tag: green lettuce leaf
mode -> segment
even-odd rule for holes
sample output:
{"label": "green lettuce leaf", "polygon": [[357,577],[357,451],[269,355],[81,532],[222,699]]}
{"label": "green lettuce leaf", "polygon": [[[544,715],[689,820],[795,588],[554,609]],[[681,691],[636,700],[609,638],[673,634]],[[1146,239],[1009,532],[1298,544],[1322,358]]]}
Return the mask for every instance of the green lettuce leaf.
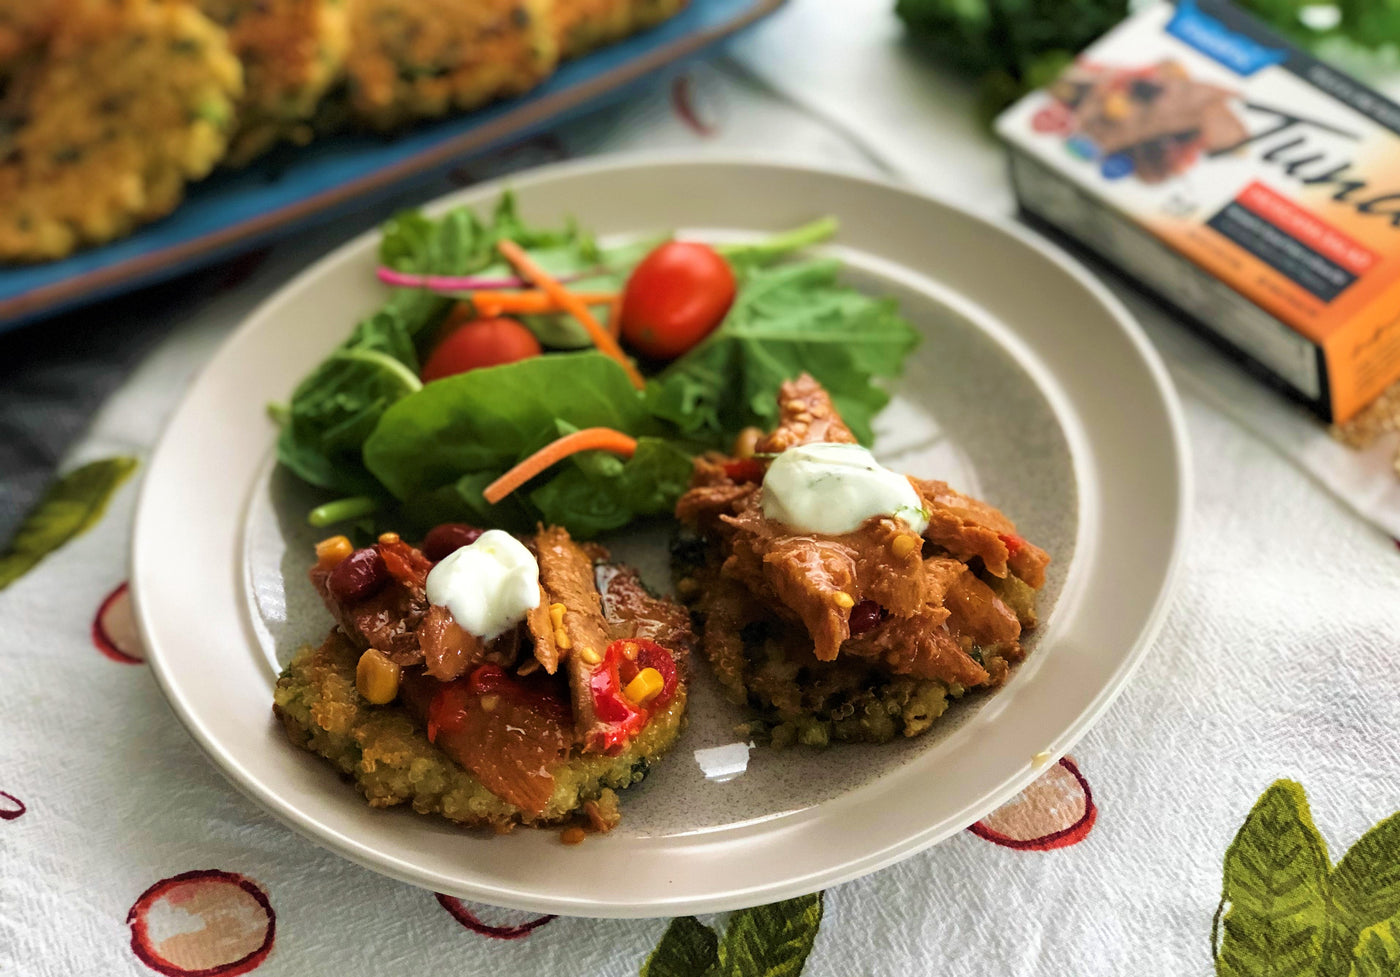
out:
{"label": "green lettuce leaf", "polygon": [[[419,358],[453,303],[451,299],[419,288],[394,288],[383,307],[357,324],[348,339],[298,384],[287,407],[277,411],[282,422],[277,447],[279,460],[304,480],[324,488],[348,494],[383,495],[381,488],[363,465],[360,449],[388,406],[418,389]],[[598,254],[592,239],[571,224],[560,230],[540,230],[525,225],[517,213],[513,196],[505,193],[488,221],[466,208],[455,209],[434,220],[413,212],[402,213],[386,223],[379,256],[383,263],[402,272],[451,275],[476,274],[491,268],[506,274],[494,250],[498,240],[509,238],[532,252],[549,252],[551,262],[576,267],[597,262]]]}
{"label": "green lettuce leaf", "polygon": [[874,380],[899,376],[904,359],[919,341],[916,332],[899,316],[895,301],[874,299],[836,281],[840,265],[834,260],[808,260],[769,268],[755,267],[744,273],[733,307],[719,328],[647,386],[649,408],[688,436],[721,447],[744,427],[771,428],[779,415],[775,396],[781,383],[805,371],[819,379],[831,394],[843,418],[863,444],[872,441],[872,418],[890,399]]}
{"label": "green lettuce leaf", "polygon": [[[364,444],[364,465],[394,496],[404,501],[403,513],[413,524],[458,520],[516,529],[526,528],[539,520],[563,525],[582,538],[622,526],[636,517],[669,512],[689,480],[693,447],[672,439],[673,433],[648,413],[642,399],[617,363],[597,352],[559,353],[438,380],[388,408]],[[562,435],[585,427],[609,427],[639,438],[635,456],[626,461],[603,452],[582,452],[571,457],[495,507],[487,505],[480,493],[492,480],[536,450]]]}

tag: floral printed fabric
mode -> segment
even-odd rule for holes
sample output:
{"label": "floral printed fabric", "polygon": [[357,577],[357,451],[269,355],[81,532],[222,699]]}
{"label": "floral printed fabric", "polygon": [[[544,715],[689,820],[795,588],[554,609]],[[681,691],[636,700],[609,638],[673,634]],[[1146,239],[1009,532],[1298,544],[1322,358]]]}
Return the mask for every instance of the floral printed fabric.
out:
{"label": "floral printed fabric", "polygon": [[[1388,973],[1400,926],[1313,908],[1360,839],[1400,808],[1400,550],[1350,512],[1268,446],[1202,401],[1187,397],[1187,425],[1200,468],[1183,584],[1160,640],[1121,699],[1075,749],[1075,756],[973,830],[886,870],[777,910],[678,921],[555,919],[464,903],[385,879],[322,851],[281,826],[224,782],[167,709],[126,623],[123,592],[132,503],[150,447],[187,381],[256,301],[357,226],[353,220],[276,248],[239,283],[200,302],[100,413],[63,470],[110,458],[137,458],[136,472],[109,492],[105,511],[0,592],[0,729],[0,973],[31,975],[235,974],[356,977],[397,973],[574,974],[590,977],[679,974],[980,975],[1329,974],[1315,963],[1341,919],[1360,974]],[[679,96],[670,86],[458,173],[461,181],[567,154],[636,146],[770,147],[848,167],[869,166],[843,136],[723,66],[695,71]],[[1287,902],[1248,896],[1303,877],[1308,900],[1295,920]],[[1271,851],[1257,873],[1259,824],[1268,838],[1325,839],[1325,859],[1302,843]],[[987,174],[958,174],[956,166],[992,148],[951,152],[948,177],[972,187]],[[1298,790],[1270,786],[1285,778],[1307,786],[1307,809]],[[1234,951],[1253,939],[1264,955]]]}

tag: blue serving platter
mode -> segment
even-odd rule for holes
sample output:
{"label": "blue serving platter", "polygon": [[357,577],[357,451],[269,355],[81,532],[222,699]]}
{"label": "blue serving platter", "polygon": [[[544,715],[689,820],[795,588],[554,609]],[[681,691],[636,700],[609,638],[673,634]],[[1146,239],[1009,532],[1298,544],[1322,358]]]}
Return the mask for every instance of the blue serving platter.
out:
{"label": "blue serving platter", "polygon": [[471,155],[530,134],[595,105],[655,73],[691,58],[777,9],[785,0],[692,0],[687,9],[664,24],[563,65],[543,84],[524,96],[419,127],[391,138],[367,134],[334,136],[301,148],[281,150],[242,170],[220,171],[190,189],[186,199],[173,214],[115,242],[46,264],[0,267],[0,331],[70,308],[164,280],[344,212]]}

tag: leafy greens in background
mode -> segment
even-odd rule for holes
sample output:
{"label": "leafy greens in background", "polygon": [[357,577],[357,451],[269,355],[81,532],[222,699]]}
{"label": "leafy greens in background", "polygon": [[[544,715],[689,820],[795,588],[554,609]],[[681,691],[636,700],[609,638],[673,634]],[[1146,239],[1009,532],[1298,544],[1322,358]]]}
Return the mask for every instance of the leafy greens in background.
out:
{"label": "leafy greens in background", "polygon": [[[827,259],[776,263],[793,252],[832,235],[836,222],[825,219],[760,242],[719,246],[738,278],[738,296],[723,323],[705,341],[661,371],[639,393],[616,362],[595,351],[567,352],[585,342],[581,329],[566,316],[532,316],[522,319],[553,352],[502,366],[475,370],[422,385],[418,364],[435,339],[453,300],[417,288],[396,288],[384,307],[355,326],[350,337],[299,385],[288,406],[273,411],[282,428],[277,450],[282,463],[313,485],[356,496],[321,507],[347,517],[378,511],[399,530],[423,529],[446,520],[525,530],[538,521],[561,524],[583,539],[645,516],[671,512],[689,480],[694,455],[708,447],[726,447],[743,427],[773,425],[779,384],[807,370],[825,384],[858,438],[871,440],[871,419],[889,398],[874,380],[895,377],[918,338],[890,300],[875,300],[837,282],[839,263]],[[571,289],[616,292],[657,239],[601,250],[571,223],[560,231],[541,231],[522,224],[508,195],[488,222],[461,208],[436,221],[409,213],[387,225],[380,258],[397,271],[440,275],[510,275],[493,250],[498,239],[514,239],[553,275],[572,275]],[[487,484],[559,436],[587,427],[610,427],[637,439],[636,453],[627,461],[602,452],[575,453],[493,507],[481,495]]]}
{"label": "leafy greens in background", "polygon": [[[1130,0],[897,0],[896,9],[915,43],[940,60],[979,82],[989,116],[1022,94],[1052,81],[1078,52],[1129,14]],[[1400,3],[1395,0],[1341,0],[1337,4],[1315,3],[1310,0],[1241,0],[1242,5],[1300,44],[1329,51],[1339,44],[1372,52],[1400,41]]]}

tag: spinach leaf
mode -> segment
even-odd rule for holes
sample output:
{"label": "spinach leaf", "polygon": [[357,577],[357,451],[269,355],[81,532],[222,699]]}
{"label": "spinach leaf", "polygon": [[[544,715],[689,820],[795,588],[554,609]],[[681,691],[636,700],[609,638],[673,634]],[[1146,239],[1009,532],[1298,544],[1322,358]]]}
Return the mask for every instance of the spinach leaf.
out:
{"label": "spinach leaf", "polygon": [[648,407],[688,436],[721,447],[745,426],[772,427],[779,415],[775,396],[781,383],[806,371],[817,377],[830,392],[843,418],[863,444],[871,442],[873,417],[889,400],[887,393],[872,381],[899,375],[905,355],[917,344],[917,333],[899,316],[894,300],[876,300],[837,283],[838,261],[821,259],[747,270],[732,308],[719,328],[647,386]]}
{"label": "spinach leaf", "polygon": [[[350,494],[383,495],[381,488],[363,465],[360,448],[389,405],[422,387],[418,381],[419,357],[452,304],[452,299],[421,289],[395,288],[382,308],[357,324],[349,338],[299,384],[284,412],[277,447],[279,460],[304,480],[328,489]],[[415,212],[404,212],[385,224],[379,259],[398,271],[451,275],[472,274],[500,265],[494,249],[497,241],[508,237],[530,250],[544,249],[573,268],[597,262],[597,250],[590,237],[570,224],[560,231],[529,228],[518,215],[512,194],[503,194],[490,219],[485,222],[467,208],[454,209],[435,221]]]}
{"label": "spinach leaf", "polygon": [[502,471],[559,436],[560,422],[577,427],[608,427],[634,435],[661,433],[660,427],[647,413],[639,395],[618,363],[597,352],[552,354],[439,379],[389,408],[363,446],[364,465],[396,497],[403,500],[452,483],[465,474],[487,470]]}

